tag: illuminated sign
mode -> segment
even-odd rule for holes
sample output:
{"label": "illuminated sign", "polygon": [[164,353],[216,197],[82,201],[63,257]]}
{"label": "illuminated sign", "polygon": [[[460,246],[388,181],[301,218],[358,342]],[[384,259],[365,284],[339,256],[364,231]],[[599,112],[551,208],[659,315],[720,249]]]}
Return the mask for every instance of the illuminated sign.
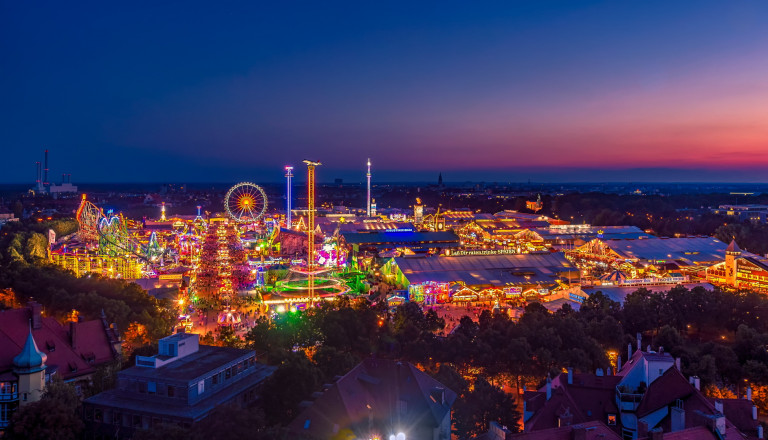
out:
{"label": "illuminated sign", "polygon": [[495,255],[502,255],[517,254],[518,252],[514,249],[498,249],[496,250],[476,250],[454,251],[451,252],[451,256],[472,256]]}
{"label": "illuminated sign", "polygon": [[385,232],[390,233],[396,233],[409,232],[413,232],[415,231],[411,228],[395,228],[393,229],[386,229]]}

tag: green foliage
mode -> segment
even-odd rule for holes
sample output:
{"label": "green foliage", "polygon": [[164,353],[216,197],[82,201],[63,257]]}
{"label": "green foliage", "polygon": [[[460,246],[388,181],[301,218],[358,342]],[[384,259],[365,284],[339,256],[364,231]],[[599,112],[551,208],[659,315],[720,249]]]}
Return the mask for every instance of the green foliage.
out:
{"label": "green foliage", "polygon": [[293,419],[298,413],[298,405],[301,400],[305,399],[313,392],[318,390],[321,383],[321,370],[302,353],[287,353],[284,359],[277,369],[264,385],[263,394],[264,407],[267,419],[282,423],[286,423]]}
{"label": "green foliage", "polygon": [[75,277],[72,273],[56,267],[31,265],[20,263],[12,263],[0,270],[0,288],[12,288],[22,302],[33,298],[44,306],[47,313],[63,319],[72,309],[77,309],[84,319],[98,319],[103,309],[109,323],[114,321],[120,329],[126,329],[131,322],[139,322],[146,327],[150,339],[154,340],[168,335],[174,322],[172,305],[166,300],[158,300],[150,296],[138,285],[122,280],[105,278],[98,275]]}
{"label": "green foliage", "polygon": [[458,399],[454,406],[453,418],[454,426],[453,432],[460,438],[469,438],[487,432],[491,421],[497,422],[515,432],[517,431],[517,424],[520,417],[514,398],[497,387],[490,384],[485,377],[480,376],[474,382],[473,391],[468,391]]}
{"label": "green foliage", "polygon": [[58,379],[48,384],[43,396],[40,401],[28,404],[22,407],[14,414],[5,438],[12,439],[40,440],[55,439],[66,440],[80,438],[83,429],[83,425],[80,415],[80,401],[73,387]]}
{"label": "green foliage", "polygon": [[221,326],[216,331],[216,341],[221,345],[227,347],[242,348],[244,345],[244,341],[238,336],[233,328],[228,326]]}

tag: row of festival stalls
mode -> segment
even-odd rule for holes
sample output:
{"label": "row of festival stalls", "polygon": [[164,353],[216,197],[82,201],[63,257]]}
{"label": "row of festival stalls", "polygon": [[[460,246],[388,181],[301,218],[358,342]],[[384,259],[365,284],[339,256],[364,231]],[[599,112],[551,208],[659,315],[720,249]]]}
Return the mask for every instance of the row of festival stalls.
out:
{"label": "row of festival stalls", "polygon": [[705,277],[706,268],[724,260],[726,244],[710,237],[685,237],[683,238],[661,238],[618,240],[594,239],[574,249],[566,251],[566,255],[582,272],[585,283],[600,285],[634,285],[675,284]]}
{"label": "row of festival stalls", "polygon": [[501,220],[483,221],[479,220],[471,222],[456,230],[462,241],[462,247],[466,249],[507,249],[514,250],[518,253],[536,252],[547,251],[548,247],[540,235],[531,229],[522,228],[516,220]]}
{"label": "row of festival stalls", "polygon": [[382,274],[392,282],[404,288],[403,293],[393,296],[392,301],[412,301],[428,304],[497,301],[513,301],[544,297],[569,286],[569,279],[578,278],[578,273],[561,253],[541,253],[539,254],[513,254],[418,257],[414,258],[400,257],[392,258],[382,266]]}

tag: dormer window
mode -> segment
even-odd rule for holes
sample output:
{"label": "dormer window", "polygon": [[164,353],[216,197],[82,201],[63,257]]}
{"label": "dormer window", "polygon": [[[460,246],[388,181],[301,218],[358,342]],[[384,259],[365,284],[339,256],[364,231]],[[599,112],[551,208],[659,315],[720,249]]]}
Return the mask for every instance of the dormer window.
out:
{"label": "dormer window", "polygon": [[46,343],[46,345],[48,352],[54,352],[56,347],[55,344],[55,342],[51,340],[47,340]]}

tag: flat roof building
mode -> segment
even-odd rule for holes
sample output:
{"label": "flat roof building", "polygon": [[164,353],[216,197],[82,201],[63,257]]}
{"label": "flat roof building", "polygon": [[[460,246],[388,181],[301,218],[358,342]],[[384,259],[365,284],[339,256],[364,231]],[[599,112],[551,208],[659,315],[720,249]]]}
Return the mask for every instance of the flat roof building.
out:
{"label": "flat roof building", "polygon": [[226,404],[246,405],[257,399],[259,386],[274,372],[275,368],[257,362],[255,352],[251,350],[199,345],[199,335],[179,333],[159,340],[159,354],[152,356],[136,356],[136,365],[118,373],[118,388],[100,393],[85,400],[83,404],[83,413],[89,438],[120,433],[120,438],[128,438],[138,429],[146,430],[159,423],[172,423],[189,426],[204,419],[218,406]]}

